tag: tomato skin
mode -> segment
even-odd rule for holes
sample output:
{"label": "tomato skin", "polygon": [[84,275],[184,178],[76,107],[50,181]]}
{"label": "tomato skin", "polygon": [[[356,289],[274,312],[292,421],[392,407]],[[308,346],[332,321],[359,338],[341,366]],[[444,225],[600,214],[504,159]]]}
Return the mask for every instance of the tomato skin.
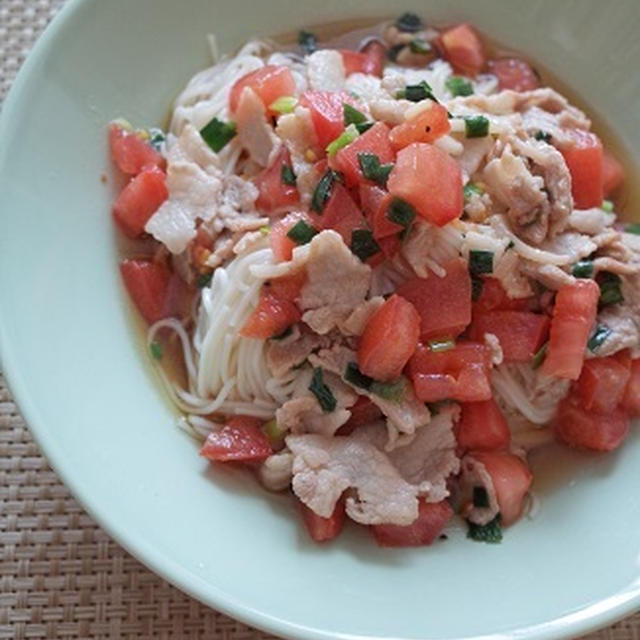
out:
{"label": "tomato skin", "polygon": [[240,335],[247,338],[268,339],[280,334],[301,319],[301,312],[293,301],[278,297],[275,293],[264,288],[261,292],[258,304],[241,330]]}
{"label": "tomato skin", "polygon": [[473,451],[468,455],[483,464],[491,477],[501,515],[501,523],[506,527],[517,521],[521,514],[523,500],[532,483],[532,475],[526,463],[519,457],[506,451]]}
{"label": "tomato skin", "polygon": [[492,399],[492,392],[489,378],[490,362],[489,348],[484,345],[471,342],[459,342],[454,348],[440,352],[435,352],[423,344],[419,344],[409,363],[409,373],[412,379],[416,396],[424,402],[435,402],[440,400],[451,399],[463,402],[480,402]]}
{"label": "tomato skin", "polygon": [[579,279],[574,284],[562,287],[557,294],[551,323],[549,345],[542,369],[545,374],[567,379],[575,380],[579,378],[584,360],[584,353],[596,316],[600,291],[598,285],[594,281]]}
{"label": "tomato skin", "polygon": [[247,74],[236,81],[231,90],[229,98],[230,111],[234,113],[239,105],[240,97],[245,87],[249,87],[256,92],[267,109],[278,97],[295,95],[297,91],[295,81],[289,68],[285,66],[268,65]]}
{"label": "tomato skin", "polygon": [[348,247],[350,246],[352,233],[355,229],[363,229],[367,227],[365,218],[345,187],[340,184],[335,184],[333,188],[332,194],[326,204],[322,214],[319,218],[322,229],[332,229],[339,233]]}
{"label": "tomato skin", "polygon": [[387,47],[380,41],[376,39],[371,39],[361,48],[361,52],[366,56],[367,60],[364,72],[378,77],[382,77],[385,63],[387,56]]}
{"label": "tomato skin", "polygon": [[312,540],[318,543],[327,542],[337,537],[343,528],[345,520],[345,508],[344,499],[340,499],[337,503],[333,513],[327,518],[318,515],[303,503],[299,501],[299,507],[306,528]]}
{"label": "tomato skin", "polygon": [[473,311],[474,315],[479,312],[500,311],[528,311],[535,307],[535,297],[516,299],[510,299],[499,280],[489,277],[482,278],[482,289],[480,295],[477,300],[473,302]]}
{"label": "tomato skin", "polygon": [[493,398],[484,402],[465,403],[461,404],[461,416],[456,433],[458,445],[464,450],[495,450],[507,448],[510,441],[510,432],[506,419]]}
{"label": "tomato skin", "polygon": [[577,392],[582,401],[582,407],[586,410],[604,414],[613,412],[622,401],[631,373],[630,369],[614,357],[586,359],[576,386]]}
{"label": "tomato skin", "polygon": [[420,317],[412,304],[401,297],[394,294],[373,314],[367,323],[360,339],[357,353],[358,365],[362,373],[380,381],[390,381],[398,378],[417,347],[420,329]]}
{"label": "tomato skin", "polygon": [[488,333],[496,335],[500,342],[505,362],[527,362],[531,360],[547,339],[550,322],[548,316],[525,311],[493,311],[491,312],[474,314],[469,334],[470,339],[480,342],[484,340],[484,335]]}
{"label": "tomato skin", "polygon": [[137,309],[149,324],[153,323],[170,315],[166,303],[172,274],[166,265],[146,260],[127,259],[122,262],[120,266],[121,275],[128,293]]}
{"label": "tomato skin", "polygon": [[368,60],[366,54],[346,49],[341,49],[340,53],[342,57],[343,64],[345,71],[345,75],[348,76],[354,73],[367,73],[366,69]]}
{"label": "tomato skin", "polygon": [[299,103],[310,110],[312,122],[320,146],[323,150],[344,131],[344,103],[358,106],[352,96],[346,92],[314,91],[307,91],[300,95]]}
{"label": "tomato skin", "polygon": [[613,450],[620,446],[629,431],[629,418],[627,412],[623,409],[617,408],[606,414],[599,414],[592,411],[588,411],[580,407],[580,398],[573,393],[559,403],[558,412],[554,422],[554,431],[558,440],[570,446],[578,448],[604,452]]}
{"label": "tomato skin", "polygon": [[577,129],[570,132],[573,143],[560,149],[572,177],[572,193],[575,208],[584,209],[601,206],[604,192],[603,171],[603,147],[599,138],[593,133]]}
{"label": "tomato skin", "polygon": [[262,432],[261,427],[262,422],[256,418],[245,416],[234,416],[218,431],[210,433],[200,451],[200,455],[214,462],[261,462],[272,455],[273,451],[266,435]]}
{"label": "tomato skin", "polygon": [[372,525],[371,530],[379,547],[406,547],[425,546],[429,545],[437,539],[446,525],[453,516],[453,511],[448,502],[428,503],[422,498],[419,502],[419,515],[415,522],[406,526],[393,525],[389,524]]}
{"label": "tomato skin", "polygon": [[533,90],[539,87],[539,80],[532,68],[527,62],[517,58],[502,58],[488,61],[488,71],[498,77],[500,91],[508,89],[520,92]]}
{"label": "tomato skin", "polygon": [[632,417],[636,417],[640,416],[640,359],[636,359],[631,362],[630,367],[630,377],[626,387],[622,402],[622,406],[628,413]]}
{"label": "tomato skin", "polygon": [[397,289],[397,293],[413,304],[421,317],[421,337],[426,340],[434,338],[451,337],[457,337],[471,323],[471,281],[466,262],[459,257],[442,265],[447,274],[442,278],[432,274],[427,278],[414,278],[404,283]]}
{"label": "tomato skin", "polygon": [[302,220],[317,228],[317,221],[308,214],[301,212],[293,212],[273,223],[270,229],[269,234],[270,245],[276,262],[282,262],[291,260],[293,250],[299,245],[286,235],[296,223]]}
{"label": "tomato skin", "polygon": [[482,70],[485,65],[485,56],[483,44],[473,27],[467,23],[461,23],[441,33],[438,42],[444,58],[448,60],[456,70],[474,76]]}
{"label": "tomato skin", "polygon": [[624,181],[624,169],[621,163],[611,154],[607,151],[603,150],[602,164],[603,186],[603,193],[605,198],[611,195]]}
{"label": "tomato skin", "polygon": [[358,153],[369,153],[377,155],[381,164],[392,163],[396,157],[389,140],[389,129],[383,122],[377,123],[351,143],[342,149],[336,154],[334,163],[336,168],[343,173],[347,186],[356,187],[365,180],[358,159]]}
{"label": "tomato skin", "polygon": [[133,132],[127,131],[113,122],[109,127],[109,140],[111,155],[114,162],[123,173],[131,175],[137,175],[144,167],[156,166],[164,169],[165,163],[164,157],[149,144],[141,139]]}
{"label": "tomato skin", "polygon": [[163,171],[153,165],[144,169],[127,183],[114,203],[112,210],[115,221],[126,235],[132,238],[139,236],[143,231],[148,220],[168,197],[168,190],[166,184],[166,177]]}
{"label": "tomato skin", "polygon": [[272,279],[263,285],[265,289],[269,291],[281,300],[287,300],[293,302],[299,297],[302,287],[306,284],[307,278],[306,270],[303,269],[293,274]]}
{"label": "tomato skin", "polygon": [[394,196],[404,199],[414,207],[419,215],[435,225],[442,226],[461,215],[463,206],[462,177],[460,167],[448,154],[434,146],[423,143],[413,143],[399,151],[395,165],[388,179],[388,190]]}
{"label": "tomato skin", "polygon": [[391,130],[390,139],[393,148],[397,150],[404,148],[413,143],[433,143],[439,138],[448,133],[451,129],[447,109],[443,106],[434,102],[429,109],[422,111],[414,118],[398,125]]}
{"label": "tomato skin", "polygon": [[284,144],[271,166],[261,171],[253,180],[259,192],[255,207],[268,214],[275,213],[292,207],[299,202],[299,193],[296,186],[287,184],[282,180],[282,173],[283,167],[292,167],[289,151]]}

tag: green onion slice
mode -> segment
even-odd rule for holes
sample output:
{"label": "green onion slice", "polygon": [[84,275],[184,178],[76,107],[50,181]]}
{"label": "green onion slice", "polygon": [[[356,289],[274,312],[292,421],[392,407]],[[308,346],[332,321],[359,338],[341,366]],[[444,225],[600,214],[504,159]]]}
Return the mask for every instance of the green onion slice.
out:
{"label": "green onion slice", "polygon": [[476,301],[481,297],[484,286],[484,282],[482,278],[478,276],[471,274],[472,294],[472,300]]}
{"label": "green onion slice", "polygon": [[390,221],[408,229],[416,217],[416,212],[413,206],[407,202],[399,198],[394,198],[387,209],[386,216]]}
{"label": "green onion slice", "polygon": [[490,251],[478,250],[471,250],[469,253],[469,272],[473,275],[489,274],[493,272],[493,265],[494,253]]}
{"label": "green onion slice", "polygon": [[624,298],[621,288],[621,278],[616,274],[605,272],[601,274],[599,283],[600,291],[599,306],[602,307],[623,302]]}
{"label": "green onion slice", "polygon": [[539,368],[543,363],[547,353],[549,343],[547,340],[540,348],[533,357],[532,362],[532,368],[535,370]]}
{"label": "green onion slice", "polygon": [[473,497],[472,499],[474,507],[479,508],[489,508],[489,499],[488,494],[485,488],[481,486],[473,486]]}
{"label": "green onion slice", "polygon": [[375,381],[371,384],[370,390],[373,394],[377,395],[386,400],[393,402],[401,402],[406,397],[407,387],[407,382],[404,377],[397,380],[386,383]]}
{"label": "green onion slice", "polygon": [[603,200],[602,204],[601,205],[601,209],[605,211],[606,212],[612,212],[614,208],[614,205],[612,201],[608,200]]}
{"label": "green onion slice", "polygon": [[318,183],[314,191],[311,202],[311,209],[317,213],[321,214],[327,201],[330,197],[332,188],[335,182],[341,182],[342,178],[341,174],[333,170],[329,169],[322,177]]}
{"label": "green onion slice", "polygon": [[445,82],[445,85],[452,95],[454,97],[461,96],[465,97],[474,94],[473,84],[468,79],[461,76],[454,76],[449,77]]}
{"label": "green onion slice", "polygon": [[405,89],[399,90],[396,94],[396,98],[401,99],[406,99],[412,102],[420,102],[426,99],[430,99],[436,102],[439,102],[435,96],[431,87],[425,80],[416,85],[407,85]]}
{"label": "green onion slice", "polygon": [[156,360],[161,360],[163,356],[164,351],[162,345],[158,342],[154,340],[150,343],[149,348],[150,353],[152,357]]}
{"label": "green onion slice", "polygon": [[364,177],[385,187],[389,176],[393,168],[394,164],[381,164],[378,156],[372,153],[359,153],[357,154],[359,164]]}
{"label": "green onion slice", "polygon": [[380,246],[374,238],[372,232],[367,229],[356,229],[352,231],[351,243],[350,247],[352,252],[364,263],[367,259],[381,251]]}
{"label": "green onion slice", "polygon": [[200,288],[204,288],[209,286],[212,280],[213,272],[201,274],[196,278],[196,285]]}
{"label": "green onion slice", "polygon": [[611,335],[612,331],[610,328],[604,325],[598,325],[593,333],[589,339],[587,345],[588,349],[594,354],[600,346],[605,342],[607,338]]}
{"label": "green onion slice", "polygon": [[484,194],[484,189],[475,183],[469,182],[463,188],[463,195],[465,199],[469,199],[474,194],[480,195]]}
{"label": "green onion slice", "polygon": [[594,271],[594,264],[593,260],[584,259],[586,260],[581,260],[574,264],[572,268],[572,275],[577,278],[583,278],[588,279],[593,277]]}
{"label": "green onion slice", "polygon": [[298,99],[293,96],[281,96],[269,105],[269,109],[274,112],[282,114],[288,114],[293,112],[298,103]]}
{"label": "green onion slice", "polygon": [[323,377],[323,372],[321,368],[314,368],[311,382],[308,388],[315,396],[322,409],[325,413],[329,413],[335,410],[337,403],[336,399],[331,390],[324,382]]}
{"label": "green onion slice", "polygon": [[502,530],[500,524],[500,513],[494,519],[485,525],[479,525],[468,521],[468,530],[467,537],[473,540],[488,543],[498,543],[502,541]]}
{"label": "green onion slice", "polygon": [[550,144],[552,139],[552,135],[550,133],[542,131],[543,130],[538,130],[535,134],[535,139],[539,141],[543,141]]}
{"label": "green onion slice", "polygon": [[280,427],[274,418],[263,425],[262,430],[270,441],[277,443],[281,442],[284,438],[288,430],[280,428]]}
{"label": "green onion slice", "polygon": [[410,42],[409,47],[411,52],[415,54],[422,55],[426,55],[432,53],[432,48],[429,42],[425,40],[420,38],[416,38]]}
{"label": "green onion slice", "polygon": [[311,32],[300,30],[298,37],[298,43],[305,54],[310,54],[317,50],[317,43],[318,45],[317,37]]}
{"label": "green onion slice", "polygon": [[296,186],[296,176],[291,165],[283,164],[281,168],[281,180],[283,184],[290,186]]}
{"label": "green onion slice", "polygon": [[467,138],[486,137],[489,133],[489,121],[484,115],[479,115],[475,116],[468,116],[464,117],[465,125],[465,135]]}
{"label": "green onion slice", "polygon": [[226,146],[228,142],[236,136],[236,127],[235,123],[231,122],[226,123],[215,117],[206,125],[200,130],[200,134],[209,147],[216,153],[220,151]]}
{"label": "green onion slice", "polygon": [[443,352],[455,348],[456,344],[455,340],[451,338],[445,338],[443,339],[437,339],[428,341],[428,344],[431,351],[436,352]]}
{"label": "green onion slice", "polygon": [[347,127],[343,133],[326,147],[326,151],[329,156],[334,156],[341,149],[345,147],[359,137],[359,133],[355,125],[352,124]]}
{"label": "green onion slice", "polygon": [[318,232],[314,227],[310,225],[304,220],[300,220],[287,232],[287,236],[297,244],[302,245],[307,244]]}
{"label": "green onion slice", "polygon": [[362,373],[359,369],[357,363],[353,362],[348,363],[348,364],[344,374],[344,379],[354,386],[366,390],[370,390],[374,382],[372,378]]}

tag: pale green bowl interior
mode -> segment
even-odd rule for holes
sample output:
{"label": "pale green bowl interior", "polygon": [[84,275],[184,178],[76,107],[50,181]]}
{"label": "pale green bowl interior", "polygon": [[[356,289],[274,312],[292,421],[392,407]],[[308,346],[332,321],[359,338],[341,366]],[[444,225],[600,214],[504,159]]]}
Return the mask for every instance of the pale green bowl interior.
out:
{"label": "pale green bowl interior", "polygon": [[[287,498],[266,495],[242,472],[210,468],[198,455],[194,442],[179,432],[132,323],[118,277],[116,245],[109,210],[115,184],[106,153],[105,124],[120,114],[137,124],[163,122],[173,97],[192,73],[208,63],[205,33],[215,32],[224,51],[253,35],[275,33],[330,20],[388,15],[396,11],[385,1],[195,0],[183,3],[170,0],[90,0],[69,3],[33,53],[5,105],[0,132],[0,343],[4,368],[22,410],[49,459],[83,504],[119,541],[157,572],[210,605],[278,634],[306,638],[346,637],[451,638],[497,634],[544,637],[581,633],[631,611],[640,601],[640,493],[638,489],[640,440],[634,432],[621,452],[602,457],[557,451],[535,459],[536,491],[543,504],[538,517],[511,528],[500,546],[473,544],[461,538],[418,550],[379,550],[363,531],[350,530],[338,543],[315,548],[301,532],[295,510]],[[560,76],[609,122],[636,161],[640,152],[638,63],[640,59],[639,13],[636,1],[503,2],[403,2],[436,22],[468,18],[500,41],[528,53]],[[106,185],[99,180],[103,170],[110,178]]]}

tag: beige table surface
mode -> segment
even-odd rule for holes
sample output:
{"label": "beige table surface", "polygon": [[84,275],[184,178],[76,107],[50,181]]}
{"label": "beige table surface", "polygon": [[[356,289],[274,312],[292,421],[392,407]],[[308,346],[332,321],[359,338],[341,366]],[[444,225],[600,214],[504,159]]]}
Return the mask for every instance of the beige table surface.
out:
{"label": "beige table surface", "polygon": [[[0,372],[0,639],[83,638],[261,640],[271,637],[212,610],[185,595],[145,568],[118,545],[85,513],[52,471],[33,440]],[[6,95],[17,72],[34,42],[62,4],[64,0],[0,0],[0,104]],[[640,640],[640,613],[589,637],[589,640]]]}

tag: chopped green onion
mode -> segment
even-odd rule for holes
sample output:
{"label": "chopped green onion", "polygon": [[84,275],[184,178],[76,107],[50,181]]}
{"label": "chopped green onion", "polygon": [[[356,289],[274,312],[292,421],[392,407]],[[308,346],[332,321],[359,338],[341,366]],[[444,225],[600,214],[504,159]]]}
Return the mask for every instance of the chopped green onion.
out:
{"label": "chopped green onion", "polygon": [[337,402],[330,388],[324,383],[323,376],[323,372],[321,368],[314,368],[312,380],[308,388],[315,396],[322,409],[325,413],[329,413],[335,410]]}
{"label": "chopped green onion", "polygon": [[420,102],[426,99],[430,99],[436,102],[439,102],[435,96],[431,87],[427,82],[423,80],[417,85],[407,85],[405,89],[399,90],[396,94],[396,99],[406,99],[412,102]]}
{"label": "chopped green onion", "polygon": [[151,128],[148,130],[149,136],[149,143],[154,149],[159,150],[166,139],[164,132],[158,128]]}
{"label": "chopped green onion", "polygon": [[343,103],[343,114],[345,127],[346,127],[352,124],[355,125],[361,124],[366,122],[367,118],[363,113],[351,105],[347,103]]}
{"label": "chopped green onion", "polygon": [[229,141],[235,137],[236,133],[236,125],[232,122],[226,123],[215,117],[206,125],[200,131],[201,136],[212,150],[217,153],[224,148]]}
{"label": "chopped green onion", "polygon": [[283,184],[290,186],[296,186],[296,176],[291,166],[283,164],[281,168],[281,180]]}
{"label": "chopped green onion", "polygon": [[601,207],[601,209],[605,211],[606,212],[613,212],[614,206],[613,202],[609,200],[603,200]]}
{"label": "chopped green onion", "polygon": [[478,250],[471,250],[469,253],[469,272],[473,275],[489,274],[493,272],[493,265],[494,253],[490,251]]}
{"label": "chopped green onion", "polygon": [[455,340],[451,338],[446,338],[444,339],[429,340],[428,343],[430,350],[437,353],[447,351],[451,349],[455,348],[456,344]]}
{"label": "chopped green onion", "polygon": [[610,328],[604,325],[598,325],[586,344],[588,348],[594,354],[600,346],[605,342],[607,338],[611,335],[612,331]]}
{"label": "chopped green onion", "polygon": [[484,115],[479,115],[475,116],[468,116],[464,117],[465,125],[465,135],[467,138],[486,137],[489,133],[489,121]]}
{"label": "chopped green onion", "polygon": [[472,274],[471,276],[472,292],[472,300],[476,301],[481,297],[484,286],[484,282],[483,279],[477,276]]}
{"label": "chopped green onion", "polygon": [[277,443],[281,442],[284,438],[288,430],[280,428],[280,427],[274,418],[263,425],[262,430],[267,437],[271,442]]}
{"label": "chopped green onion", "polygon": [[577,278],[592,278],[594,271],[594,264],[593,260],[588,260],[584,259],[586,260],[581,260],[574,264],[572,268],[572,275]]}
{"label": "chopped green onion", "polygon": [[632,224],[629,224],[625,226],[624,230],[628,233],[637,234],[635,235],[640,235],[640,224],[636,223]]}
{"label": "chopped green onion", "polygon": [[547,340],[540,348],[533,357],[532,362],[532,368],[535,370],[539,368],[543,363],[547,353],[549,343]]}
{"label": "chopped green onion", "polygon": [[329,156],[334,156],[341,149],[345,147],[355,140],[360,135],[355,125],[352,124],[347,127],[343,133],[326,147],[326,151]]}
{"label": "chopped green onion", "polygon": [[489,499],[488,494],[485,488],[481,486],[473,486],[473,506],[477,508],[489,508]]}
{"label": "chopped green onion", "polygon": [[535,134],[535,139],[539,141],[543,141],[547,143],[551,143],[552,137],[550,133],[542,131],[543,130],[538,130]]}
{"label": "chopped green onion", "polygon": [[156,341],[152,341],[149,346],[149,350],[152,357],[156,360],[161,360],[163,356],[163,348],[160,343]]}
{"label": "chopped green onion", "polygon": [[298,39],[298,43],[305,54],[310,54],[317,50],[317,37],[313,33],[303,30],[299,32]]}
{"label": "chopped green onion", "polygon": [[429,42],[420,38],[416,38],[410,42],[409,47],[411,52],[415,54],[422,55],[426,55],[432,52],[432,48]]}
{"label": "chopped green onion", "polygon": [[196,278],[196,283],[199,288],[204,288],[209,286],[212,280],[213,272],[201,274]]}
{"label": "chopped green onion", "polygon": [[268,235],[270,231],[270,227],[267,225],[260,227],[259,232],[263,235]]}
{"label": "chopped green onion", "polygon": [[322,177],[318,183],[314,191],[311,202],[311,209],[317,213],[321,214],[328,199],[329,199],[333,185],[337,181],[342,181],[341,174],[333,170],[329,169]]}
{"label": "chopped green onion", "polygon": [[281,96],[269,105],[269,110],[282,114],[288,114],[293,112],[298,103],[298,99],[293,96]]}
{"label": "chopped green onion", "polygon": [[502,530],[500,524],[500,513],[495,518],[485,525],[479,525],[468,521],[468,530],[467,537],[473,540],[488,543],[498,543],[502,541]]}
{"label": "chopped green onion", "polygon": [[469,199],[474,194],[480,195],[484,194],[484,190],[478,185],[474,183],[470,182],[464,186],[463,191],[463,195],[465,199]]}
{"label": "chopped green onion", "polygon": [[289,326],[280,333],[275,335],[270,338],[272,340],[278,340],[276,341],[282,340],[289,336],[293,334],[293,327]]}
{"label": "chopped green onion", "polygon": [[410,33],[414,33],[423,30],[424,26],[420,17],[412,12],[406,12],[399,17],[398,17],[394,24],[401,31]]}
{"label": "chopped green onion", "polygon": [[513,249],[515,246],[515,244],[513,240],[510,240],[507,246],[507,249]]}
{"label": "chopped green onion", "polygon": [[300,220],[287,232],[286,236],[299,245],[303,245],[309,243],[318,232],[314,227],[310,225],[304,220]]}
{"label": "chopped green onion", "polygon": [[601,274],[599,283],[600,291],[599,306],[602,307],[619,303],[624,301],[624,297],[621,290],[621,278],[616,274],[605,272]]}
{"label": "chopped green onion", "polygon": [[385,187],[389,176],[393,168],[394,164],[381,164],[378,156],[372,153],[358,153],[357,155],[359,164],[364,177],[369,180],[373,181]]}
{"label": "chopped green onion", "polygon": [[386,400],[393,402],[400,402],[405,399],[407,388],[407,382],[404,378],[400,378],[394,381],[385,383],[376,381],[373,382],[370,389],[372,393]]}
{"label": "chopped green onion", "polygon": [[372,378],[360,372],[357,363],[353,362],[348,363],[348,364],[344,374],[344,379],[354,386],[366,390],[370,390],[374,382]]}
{"label": "chopped green onion", "polygon": [[473,84],[468,79],[461,76],[454,76],[449,77],[445,82],[445,85],[452,95],[454,97],[461,96],[465,97],[474,94]]}
{"label": "chopped green onion", "polygon": [[372,256],[380,252],[381,250],[380,246],[374,238],[372,232],[367,229],[356,229],[352,231],[351,243],[350,247],[352,252],[363,262]]}
{"label": "chopped green onion", "polygon": [[409,228],[416,216],[416,212],[413,206],[407,202],[399,198],[394,198],[388,208],[386,214],[387,219],[407,229]]}

